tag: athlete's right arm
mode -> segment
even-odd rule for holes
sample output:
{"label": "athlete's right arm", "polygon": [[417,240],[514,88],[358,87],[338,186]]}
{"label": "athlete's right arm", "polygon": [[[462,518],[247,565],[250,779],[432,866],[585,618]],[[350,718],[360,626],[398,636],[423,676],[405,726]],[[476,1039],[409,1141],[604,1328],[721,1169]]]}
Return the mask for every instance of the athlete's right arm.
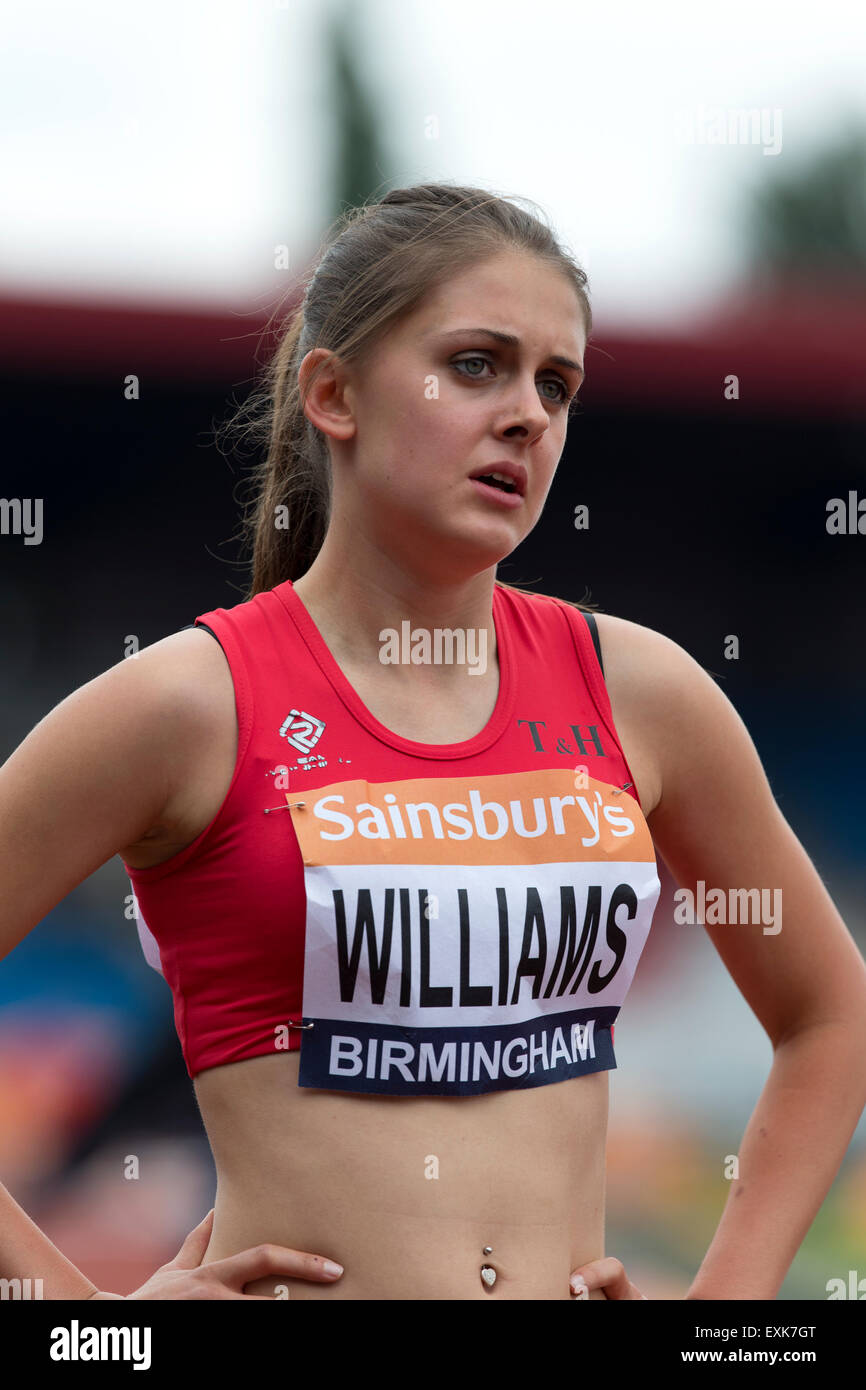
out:
{"label": "athlete's right arm", "polygon": [[[42,719],[0,768],[0,961],[69,893],[115,854],[167,824],[202,760],[218,716],[212,677],[214,659],[225,661],[212,637],[193,629],[176,633],[112,667],[68,696]],[[276,1272],[329,1281],[321,1257],[268,1245],[198,1268],[207,1238],[194,1265],[204,1222],[188,1236],[179,1255],[131,1297],[158,1298],[246,1297],[236,1279],[239,1270],[247,1281]],[[55,1246],[0,1183],[0,1279],[42,1278],[44,1297],[51,1299],[105,1297]],[[284,1261],[275,1269],[274,1251],[280,1251]]]}

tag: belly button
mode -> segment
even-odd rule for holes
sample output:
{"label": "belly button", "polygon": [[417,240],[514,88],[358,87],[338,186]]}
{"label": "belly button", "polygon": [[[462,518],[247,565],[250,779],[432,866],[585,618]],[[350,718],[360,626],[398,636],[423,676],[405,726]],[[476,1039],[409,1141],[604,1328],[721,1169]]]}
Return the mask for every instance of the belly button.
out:
{"label": "belly button", "polygon": [[[496,1281],[497,1275],[495,1269],[487,1264],[483,1264],[480,1271],[482,1280],[487,1288],[492,1288]],[[492,1247],[485,1246],[482,1253],[486,1256],[492,1254]]]}

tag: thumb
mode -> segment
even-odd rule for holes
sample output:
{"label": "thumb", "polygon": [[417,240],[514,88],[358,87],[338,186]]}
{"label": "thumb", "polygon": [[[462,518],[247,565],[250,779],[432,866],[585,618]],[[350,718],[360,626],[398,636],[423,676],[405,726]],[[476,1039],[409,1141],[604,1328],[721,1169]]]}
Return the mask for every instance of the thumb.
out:
{"label": "thumb", "polygon": [[209,1243],[213,1224],[214,1208],[211,1209],[201,1222],[187,1235],[174,1259],[168,1262],[171,1267],[187,1269],[195,1268],[200,1265]]}

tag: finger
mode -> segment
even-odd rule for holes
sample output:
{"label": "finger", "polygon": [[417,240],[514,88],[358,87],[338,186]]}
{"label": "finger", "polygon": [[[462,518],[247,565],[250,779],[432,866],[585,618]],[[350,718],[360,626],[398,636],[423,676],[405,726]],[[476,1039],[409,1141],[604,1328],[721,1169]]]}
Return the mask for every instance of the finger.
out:
{"label": "finger", "polygon": [[342,1266],[320,1255],[308,1253],[269,1243],[265,1243],[213,1262],[204,1268],[231,1288],[242,1289],[244,1285],[256,1279],[273,1275],[298,1278],[310,1281],[333,1283],[343,1274]]}
{"label": "finger", "polygon": [[272,1295],[250,1294],[246,1294],[229,1289],[221,1284],[215,1284],[215,1289],[220,1291],[214,1293],[212,1297],[221,1299],[265,1301],[279,1301]]}
{"label": "finger", "polygon": [[188,1269],[196,1267],[200,1265],[210,1240],[214,1214],[213,1207],[197,1226],[187,1235],[176,1256],[164,1267]]}
{"label": "finger", "polygon": [[570,1278],[570,1285],[574,1290],[576,1281],[582,1279],[587,1290],[601,1289],[609,1300],[623,1300],[640,1299],[644,1297],[629,1280],[622,1262],[614,1257],[605,1257],[575,1269]]}
{"label": "finger", "polygon": [[272,1295],[250,1294],[246,1294],[227,1289],[223,1285],[218,1286],[223,1290],[219,1297],[230,1299],[234,1299],[262,1301],[278,1301]]}

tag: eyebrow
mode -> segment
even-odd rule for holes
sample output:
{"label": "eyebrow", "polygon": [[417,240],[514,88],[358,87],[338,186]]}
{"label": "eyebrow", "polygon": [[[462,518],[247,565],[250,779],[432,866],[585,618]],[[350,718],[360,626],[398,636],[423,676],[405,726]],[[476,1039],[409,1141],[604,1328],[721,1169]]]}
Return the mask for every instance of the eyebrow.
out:
{"label": "eyebrow", "polygon": [[[483,327],[453,329],[441,336],[450,337],[466,334],[479,334],[484,335],[511,347],[519,347],[520,341],[517,336]],[[583,365],[563,355],[551,355],[550,360],[558,364],[579,372],[582,381],[586,378]]]}

